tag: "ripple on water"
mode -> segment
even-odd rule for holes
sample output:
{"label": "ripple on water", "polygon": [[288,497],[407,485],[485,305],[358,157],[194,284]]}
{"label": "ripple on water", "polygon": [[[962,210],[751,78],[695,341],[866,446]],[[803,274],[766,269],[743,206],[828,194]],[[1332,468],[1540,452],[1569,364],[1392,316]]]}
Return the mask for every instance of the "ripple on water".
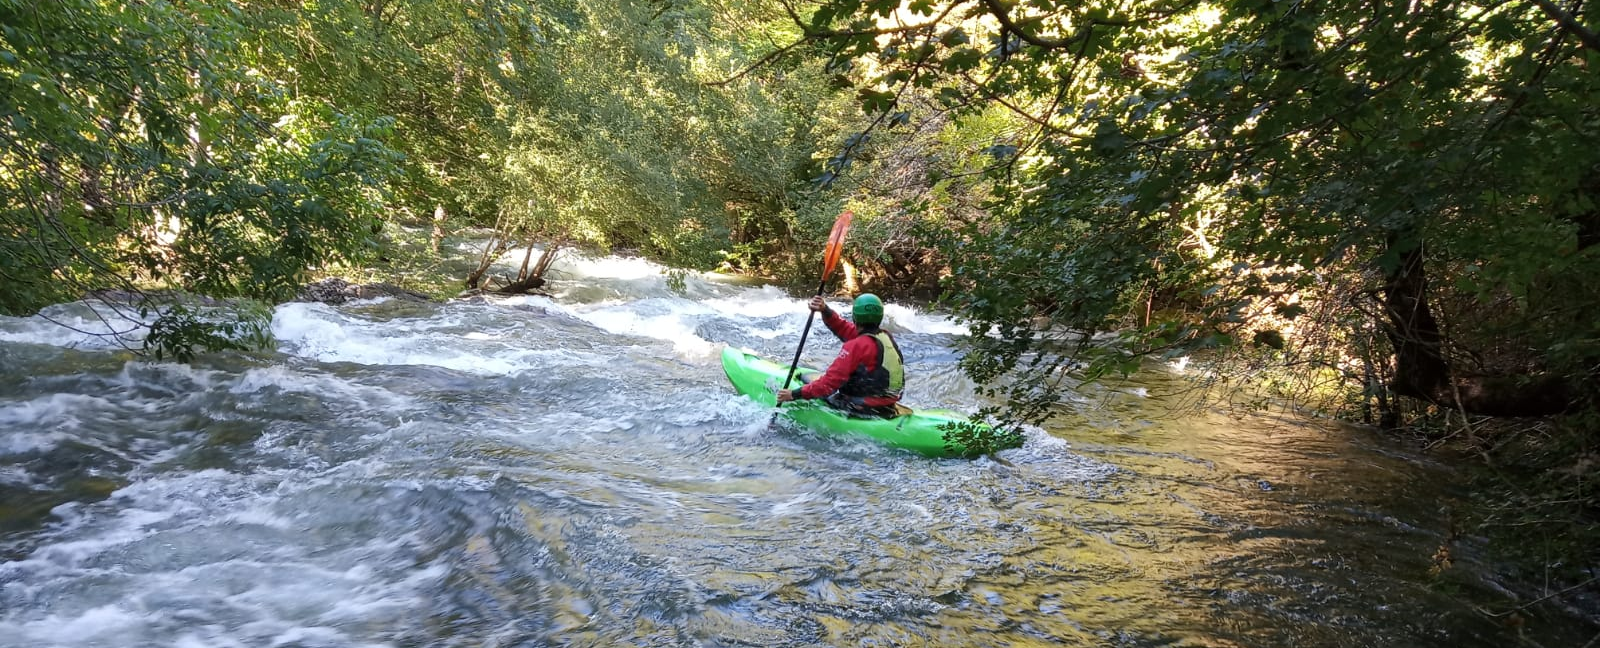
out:
{"label": "ripple on water", "polygon": [[[710,349],[733,343],[786,359],[805,319],[802,298],[696,275],[676,294],[647,265],[582,265],[601,279],[553,281],[559,299],[524,298],[443,304],[284,305],[274,315],[280,355],[207,357],[196,368],[120,360],[110,350],[71,352],[37,342],[39,322],[0,321],[0,331],[36,337],[0,345],[21,376],[0,376],[0,502],[46,503],[29,523],[0,530],[0,646],[292,646],[676,645],[1497,646],[1516,639],[1429,579],[1430,558],[1445,537],[1436,504],[1447,494],[1448,471],[1352,431],[1291,417],[1163,411],[1182,381],[1161,373],[1118,385],[1082,386],[1047,429],[1025,428],[1025,446],[977,460],[931,460],[873,444],[771,425],[771,410],[732,394]],[[971,411],[983,404],[957,366],[960,327],[932,313],[891,308],[914,376],[907,400]],[[1553,623],[1531,629],[1546,646],[1593,636]],[[824,336],[807,345],[806,363],[827,363],[838,344]]]}

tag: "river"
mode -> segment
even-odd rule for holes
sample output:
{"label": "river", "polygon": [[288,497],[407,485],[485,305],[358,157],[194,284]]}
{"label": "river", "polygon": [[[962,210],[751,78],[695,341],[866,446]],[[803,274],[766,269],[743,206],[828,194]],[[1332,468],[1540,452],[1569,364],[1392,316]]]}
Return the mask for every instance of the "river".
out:
{"label": "river", "polygon": [[[774,288],[697,274],[673,290],[658,268],[637,260],[604,258],[563,262],[549,298],[524,297],[432,304],[391,301],[279,305],[273,318],[277,352],[205,356],[190,366],[137,359],[111,339],[73,331],[102,326],[85,303],[54,306],[42,317],[0,320],[0,647],[620,646],[1582,646],[1597,630],[1542,604],[1522,611],[1520,627],[1489,615],[1522,605],[1482,562],[1479,539],[1452,536],[1448,509],[1461,481],[1446,467],[1367,431],[1282,412],[1237,413],[1180,407],[1192,368],[1156,365],[1131,381],[1086,388],[1002,460],[935,460],[862,442],[769,425],[770,411],[734,395],[716,358],[727,343],[787,359],[806,317],[802,300]],[[974,411],[981,404],[955,364],[962,327],[940,315],[891,304],[887,318],[908,360],[908,404]],[[839,347],[825,332],[806,348],[810,364],[824,364]]]}

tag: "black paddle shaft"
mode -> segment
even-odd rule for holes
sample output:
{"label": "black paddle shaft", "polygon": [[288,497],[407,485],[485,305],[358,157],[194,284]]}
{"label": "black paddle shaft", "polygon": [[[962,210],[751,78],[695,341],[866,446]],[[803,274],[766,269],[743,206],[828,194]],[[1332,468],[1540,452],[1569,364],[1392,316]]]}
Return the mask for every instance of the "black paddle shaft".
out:
{"label": "black paddle shaft", "polygon": [[[793,360],[787,376],[784,382],[780,385],[780,389],[787,389],[791,380],[793,379],[803,348],[816,314],[816,311],[810,311],[808,318],[803,330],[802,335]],[[816,292],[816,296],[820,297],[823,295],[827,278],[825,272]]]}

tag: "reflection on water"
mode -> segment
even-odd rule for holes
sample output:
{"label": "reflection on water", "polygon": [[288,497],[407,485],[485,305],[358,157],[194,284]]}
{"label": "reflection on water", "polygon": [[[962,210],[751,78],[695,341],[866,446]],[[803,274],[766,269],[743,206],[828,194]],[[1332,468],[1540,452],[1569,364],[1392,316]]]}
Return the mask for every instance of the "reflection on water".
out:
{"label": "reflection on water", "polygon": [[[668,291],[662,277],[614,260],[568,270],[581,295],[425,306],[391,303],[280,306],[273,328],[283,344],[278,355],[213,357],[193,367],[133,361],[113,348],[61,344],[38,320],[0,320],[0,631],[0,646],[816,646],[1506,646],[1520,635],[1474,609],[1514,607],[1474,558],[1473,540],[1450,538],[1451,472],[1358,430],[1277,413],[1241,416],[1167,408],[1182,378],[1156,371],[1132,384],[1099,388],[999,461],[932,460],[859,442],[769,426],[770,412],[732,395],[714,358],[724,342],[784,357],[805,318],[801,301],[768,289],[692,277],[684,295]],[[975,409],[972,388],[954,367],[954,325],[932,314],[891,311],[911,368],[910,403]],[[1595,630],[1537,607],[1522,635],[1536,646],[1581,646]],[[821,338],[806,353],[813,365],[828,361],[838,344]],[[1433,554],[1450,542],[1456,564],[1436,576]]]}

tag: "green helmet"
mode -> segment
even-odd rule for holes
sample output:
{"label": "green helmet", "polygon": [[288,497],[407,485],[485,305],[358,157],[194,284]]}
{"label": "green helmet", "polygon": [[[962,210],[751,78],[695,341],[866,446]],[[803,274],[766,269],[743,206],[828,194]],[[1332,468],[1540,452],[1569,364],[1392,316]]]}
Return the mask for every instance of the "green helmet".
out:
{"label": "green helmet", "polygon": [[882,301],[874,294],[867,293],[859,296],[853,301],[852,310],[853,320],[858,324],[880,324],[883,318],[884,309]]}

